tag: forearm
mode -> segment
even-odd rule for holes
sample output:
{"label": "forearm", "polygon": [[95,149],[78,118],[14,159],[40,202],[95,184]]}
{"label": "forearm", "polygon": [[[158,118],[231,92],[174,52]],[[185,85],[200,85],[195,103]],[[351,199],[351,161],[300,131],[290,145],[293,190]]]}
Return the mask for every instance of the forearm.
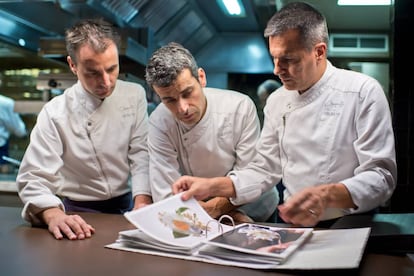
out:
{"label": "forearm", "polygon": [[193,197],[198,200],[205,200],[210,198],[219,197],[232,198],[236,196],[236,192],[232,181],[230,177],[226,177],[204,178],[189,176],[183,176],[176,181],[172,185],[173,193],[175,194],[183,192],[182,196],[182,200],[187,200]]}
{"label": "forearm", "polygon": [[134,209],[138,209],[145,206],[153,203],[151,196],[142,194],[134,197]]}
{"label": "forearm", "polygon": [[51,220],[60,215],[66,214],[64,212],[64,211],[57,207],[54,207],[46,209],[39,214],[39,218],[46,224],[48,225],[50,224]]}
{"label": "forearm", "polygon": [[285,222],[305,226],[313,226],[322,219],[330,219],[331,217],[326,217],[326,209],[331,208],[345,209],[352,208],[357,208],[353,201],[349,191],[343,183],[330,183],[305,188],[288,199],[282,204],[278,206],[279,214],[280,216]]}
{"label": "forearm", "polygon": [[236,192],[232,181],[230,177],[214,177],[216,178],[211,178],[209,179],[210,185],[210,195],[213,196],[225,197],[226,198],[236,197]]}
{"label": "forearm", "polygon": [[355,205],[349,192],[345,185],[341,183],[333,183],[331,184],[326,184],[317,186],[320,191],[320,195],[321,195],[326,207],[329,208],[343,208],[341,209],[350,208],[357,208],[357,206]]}

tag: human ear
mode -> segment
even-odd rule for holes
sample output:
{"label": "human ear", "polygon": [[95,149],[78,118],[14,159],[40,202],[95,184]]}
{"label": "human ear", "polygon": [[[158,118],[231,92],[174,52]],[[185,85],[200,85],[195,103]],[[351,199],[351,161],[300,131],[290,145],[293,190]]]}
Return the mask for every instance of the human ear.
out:
{"label": "human ear", "polygon": [[73,61],[70,56],[67,56],[67,61],[71,71],[73,72],[73,74],[77,75],[77,71],[75,63]]}
{"label": "human ear", "polygon": [[198,78],[200,83],[202,87],[206,87],[207,83],[207,79],[205,71],[201,68],[199,68],[198,71]]}
{"label": "human ear", "polygon": [[315,45],[315,56],[317,60],[319,60],[323,59],[326,55],[326,53],[327,47],[325,43],[322,42]]}

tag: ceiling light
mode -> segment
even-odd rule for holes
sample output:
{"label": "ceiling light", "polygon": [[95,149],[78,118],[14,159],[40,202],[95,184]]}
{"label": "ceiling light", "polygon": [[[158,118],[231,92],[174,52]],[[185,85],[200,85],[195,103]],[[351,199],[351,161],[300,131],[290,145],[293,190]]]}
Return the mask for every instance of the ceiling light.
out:
{"label": "ceiling light", "polygon": [[217,0],[217,2],[220,7],[225,14],[232,17],[244,17],[245,15],[245,10],[241,0]]}
{"label": "ceiling light", "polygon": [[391,5],[391,1],[393,0],[338,0],[338,2],[337,2],[339,6],[355,6],[360,5],[358,6],[378,5],[376,6],[385,5]]}
{"label": "ceiling light", "polygon": [[19,37],[18,42],[19,45],[24,47],[26,45],[26,41],[22,38],[20,38]]}

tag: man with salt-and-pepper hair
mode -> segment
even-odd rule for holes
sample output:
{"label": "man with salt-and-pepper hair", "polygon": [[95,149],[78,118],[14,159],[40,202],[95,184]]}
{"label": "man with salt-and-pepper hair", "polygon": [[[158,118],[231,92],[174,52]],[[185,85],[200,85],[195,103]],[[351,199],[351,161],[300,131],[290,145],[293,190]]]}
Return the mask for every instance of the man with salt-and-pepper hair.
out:
{"label": "man with salt-and-pepper hair", "polygon": [[[170,43],[154,52],[146,68],[146,81],[159,97],[161,102],[151,115],[149,121],[148,147],[150,158],[150,178],[153,201],[158,201],[172,195],[171,184],[183,175],[189,175],[202,177],[225,176],[232,170],[243,169],[255,155],[255,146],[259,137],[260,127],[255,105],[247,95],[233,91],[206,87],[207,79],[205,71],[197,66],[195,59],[188,50],[176,43]],[[231,204],[227,198],[219,197],[212,197],[206,198],[200,203],[212,217],[216,218],[224,214],[230,214],[236,222],[267,221],[275,211],[279,199],[274,188],[261,195],[254,201],[242,206]]]}
{"label": "man with salt-and-pepper hair", "polygon": [[174,193],[185,191],[181,198],[186,199],[192,196],[198,199],[214,196],[228,197],[233,204],[244,204],[255,200],[281,180],[286,188],[284,192],[284,203],[278,207],[279,214],[284,222],[297,225],[312,226],[331,223],[337,218],[348,214],[368,212],[386,203],[390,198],[396,186],[397,168],[395,154],[395,147],[390,108],[385,94],[378,81],[362,73],[336,68],[327,60],[328,32],[325,18],[318,10],[306,3],[297,2],[288,4],[275,13],[268,23],[264,33],[269,42],[269,50],[274,62],[274,74],[278,76],[283,85],[277,92],[270,95],[264,109],[264,125],[258,145],[258,153],[250,164],[242,169],[229,172],[226,177],[207,178],[183,177],[173,184]]}
{"label": "man with salt-and-pepper hair", "polygon": [[66,45],[68,53],[67,61],[71,70],[78,78],[78,82],[45,104],[38,116],[36,124],[31,134],[30,143],[25,153],[17,178],[17,185],[20,197],[24,204],[23,217],[34,225],[46,225],[56,239],[61,239],[65,236],[72,240],[89,238],[96,229],[87,223],[80,215],[73,215],[65,212],[100,212],[121,214],[132,209],[137,207],[137,199],[143,194],[150,194],[148,179],[148,168],[147,133],[148,129],[146,93],[142,86],[135,83],[118,80],[119,72],[119,54],[118,50],[119,36],[115,29],[108,23],[102,20],[83,20],[66,31]]}

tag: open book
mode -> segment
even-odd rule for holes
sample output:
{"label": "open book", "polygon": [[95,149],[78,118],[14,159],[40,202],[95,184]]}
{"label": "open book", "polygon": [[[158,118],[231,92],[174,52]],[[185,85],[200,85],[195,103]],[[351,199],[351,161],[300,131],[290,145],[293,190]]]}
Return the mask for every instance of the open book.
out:
{"label": "open book", "polygon": [[118,242],[125,246],[179,254],[203,256],[207,258],[216,258],[234,261],[270,264],[277,264],[282,263],[301,245],[312,235],[313,228],[282,228],[256,224],[251,224],[229,225],[225,223],[233,222],[229,216],[223,216],[218,220],[212,219],[208,214],[194,198],[184,202],[180,199],[180,195],[176,195],[167,199],[137,210],[126,212],[125,217],[138,229],[119,232]]}
{"label": "open book", "polygon": [[184,202],[180,198],[179,194],[137,210],[125,213],[125,217],[138,229],[120,231],[116,242],[104,246],[108,248],[167,257],[224,265],[258,269],[327,269],[356,268],[360,263],[371,228],[327,230],[315,230],[311,228],[282,228],[259,224],[252,224],[228,225],[228,220],[224,217],[220,220],[212,219],[194,198]]}

